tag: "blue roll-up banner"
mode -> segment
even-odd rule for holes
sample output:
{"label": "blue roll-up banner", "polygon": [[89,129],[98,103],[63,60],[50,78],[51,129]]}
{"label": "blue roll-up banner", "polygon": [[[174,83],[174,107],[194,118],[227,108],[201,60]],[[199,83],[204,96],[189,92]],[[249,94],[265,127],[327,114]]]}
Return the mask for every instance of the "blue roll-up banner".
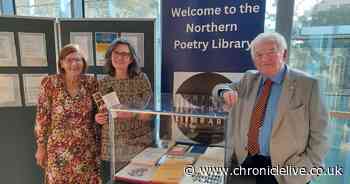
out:
{"label": "blue roll-up banner", "polygon": [[[214,86],[220,83],[225,83],[238,80],[246,70],[255,68],[250,56],[250,43],[256,36],[264,30],[265,0],[162,0],[162,92],[167,92],[178,93],[181,95],[174,95],[175,103],[209,107],[211,105],[210,98],[205,98],[210,94]],[[178,142],[192,142],[204,144],[213,144],[224,145],[224,124],[222,119],[218,118],[204,118],[198,117],[176,116],[171,124],[171,139]],[[191,100],[192,95],[196,95],[195,100]]]}
{"label": "blue roll-up banner", "polygon": [[[215,83],[228,82],[221,79],[221,76],[231,81],[239,78],[241,73],[249,69],[255,68],[250,56],[249,46],[254,37],[264,31],[265,0],[162,0],[162,92],[178,92],[207,93],[202,90],[210,91]],[[190,80],[191,85],[191,89],[185,88],[181,89],[182,85]],[[202,74],[202,78],[197,76]],[[209,85],[204,90],[205,85]]]}

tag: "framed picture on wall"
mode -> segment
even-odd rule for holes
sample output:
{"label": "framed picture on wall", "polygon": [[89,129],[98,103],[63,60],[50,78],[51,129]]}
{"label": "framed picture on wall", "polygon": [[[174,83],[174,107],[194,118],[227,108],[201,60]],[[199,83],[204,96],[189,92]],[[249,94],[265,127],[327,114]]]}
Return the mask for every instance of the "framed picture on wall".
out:
{"label": "framed picture on wall", "polygon": [[118,37],[117,33],[113,32],[96,32],[95,34],[95,38],[96,56],[96,66],[104,66],[105,62],[104,57],[107,50],[109,46],[114,40],[118,38]]}
{"label": "framed picture on wall", "polygon": [[71,43],[79,45],[79,47],[84,56],[87,60],[87,62],[89,66],[93,66],[94,65],[93,58],[93,48],[92,33],[90,32],[71,32],[70,35],[70,41]]}
{"label": "framed picture on wall", "polygon": [[33,106],[37,104],[37,100],[40,92],[40,85],[43,78],[49,74],[23,74],[23,82],[25,97],[25,105],[28,106]]}
{"label": "framed picture on wall", "polygon": [[136,54],[140,57],[139,60],[140,63],[139,64],[140,67],[144,67],[144,33],[121,33],[121,38],[127,40],[135,49]]}
{"label": "framed picture on wall", "polygon": [[0,102],[0,107],[15,107],[22,106],[21,99],[21,97],[19,85],[19,78],[17,74],[0,74],[0,97],[1,95]]}
{"label": "framed picture on wall", "polygon": [[46,43],[45,34],[43,33],[29,33],[19,32],[18,37],[19,35],[19,42],[20,50],[21,62],[22,66],[32,66],[37,67],[48,66],[47,62]]}
{"label": "framed picture on wall", "polygon": [[14,33],[12,32],[0,32],[0,66],[17,66],[17,60],[15,43],[14,38]]}

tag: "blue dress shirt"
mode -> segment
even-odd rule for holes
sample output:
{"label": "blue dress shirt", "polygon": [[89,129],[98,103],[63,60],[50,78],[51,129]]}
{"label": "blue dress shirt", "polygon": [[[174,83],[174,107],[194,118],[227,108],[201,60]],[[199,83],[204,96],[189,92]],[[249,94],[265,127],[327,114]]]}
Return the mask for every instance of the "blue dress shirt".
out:
{"label": "blue dress shirt", "polygon": [[[269,146],[270,144],[271,133],[273,125],[274,120],[275,120],[277,108],[282,89],[283,80],[286,72],[288,69],[286,65],[283,65],[282,69],[274,76],[273,77],[268,79],[273,81],[265,113],[263,124],[259,131],[259,141],[260,155],[269,156],[270,156]],[[259,88],[258,95],[260,96],[262,89],[262,87],[265,81],[268,77],[263,76],[263,80],[261,80]]]}

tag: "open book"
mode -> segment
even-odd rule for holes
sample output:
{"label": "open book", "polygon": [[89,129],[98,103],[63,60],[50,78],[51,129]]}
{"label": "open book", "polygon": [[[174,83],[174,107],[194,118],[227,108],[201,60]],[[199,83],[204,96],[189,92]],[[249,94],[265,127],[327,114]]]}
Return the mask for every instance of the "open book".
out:
{"label": "open book", "polygon": [[[194,165],[195,168],[223,168],[224,166],[224,157],[225,151],[223,147],[208,147],[203,154],[200,155],[196,161]],[[205,174],[195,174],[191,176],[187,176],[183,177],[180,183],[183,184],[200,184],[204,183],[217,184],[223,184],[224,182],[224,174],[220,170],[216,170],[216,172],[212,172]]]}
{"label": "open book", "polygon": [[157,169],[156,164],[161,157],[167,152],[167,149],[159,148],[148,148],[144,150],[131,160],[131,163],[129,164],[118,172],[114,177],[116,180],[123,181],[130,183],[140,184],[145,183],[150,183],[153,176],[156,170]]}

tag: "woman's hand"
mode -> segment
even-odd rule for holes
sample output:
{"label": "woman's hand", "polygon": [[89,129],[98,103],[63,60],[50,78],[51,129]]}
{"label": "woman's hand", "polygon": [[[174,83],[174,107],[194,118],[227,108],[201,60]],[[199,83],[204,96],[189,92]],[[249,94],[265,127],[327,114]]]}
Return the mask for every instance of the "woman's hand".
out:
{"label": "woman's hand", "polygon": [[101,113],[97,113],[95,116],[95,120],[98,124],[102,125],[107,123],[108,119],[108,113],[106,112],[99,112]]}
{"label": "woman's hand", "polygon": [[46,169],[47,162],[47,158],[46,147],[42,145],[38,145],[37,150],[35,155],[36,161],[39,166],[44,169],[45,167]]}
{"label": "woman's hand", "polygon": [[134,113],[130,112],[117,112],[117,118],[122,119],[132,119],[134,117]]}

